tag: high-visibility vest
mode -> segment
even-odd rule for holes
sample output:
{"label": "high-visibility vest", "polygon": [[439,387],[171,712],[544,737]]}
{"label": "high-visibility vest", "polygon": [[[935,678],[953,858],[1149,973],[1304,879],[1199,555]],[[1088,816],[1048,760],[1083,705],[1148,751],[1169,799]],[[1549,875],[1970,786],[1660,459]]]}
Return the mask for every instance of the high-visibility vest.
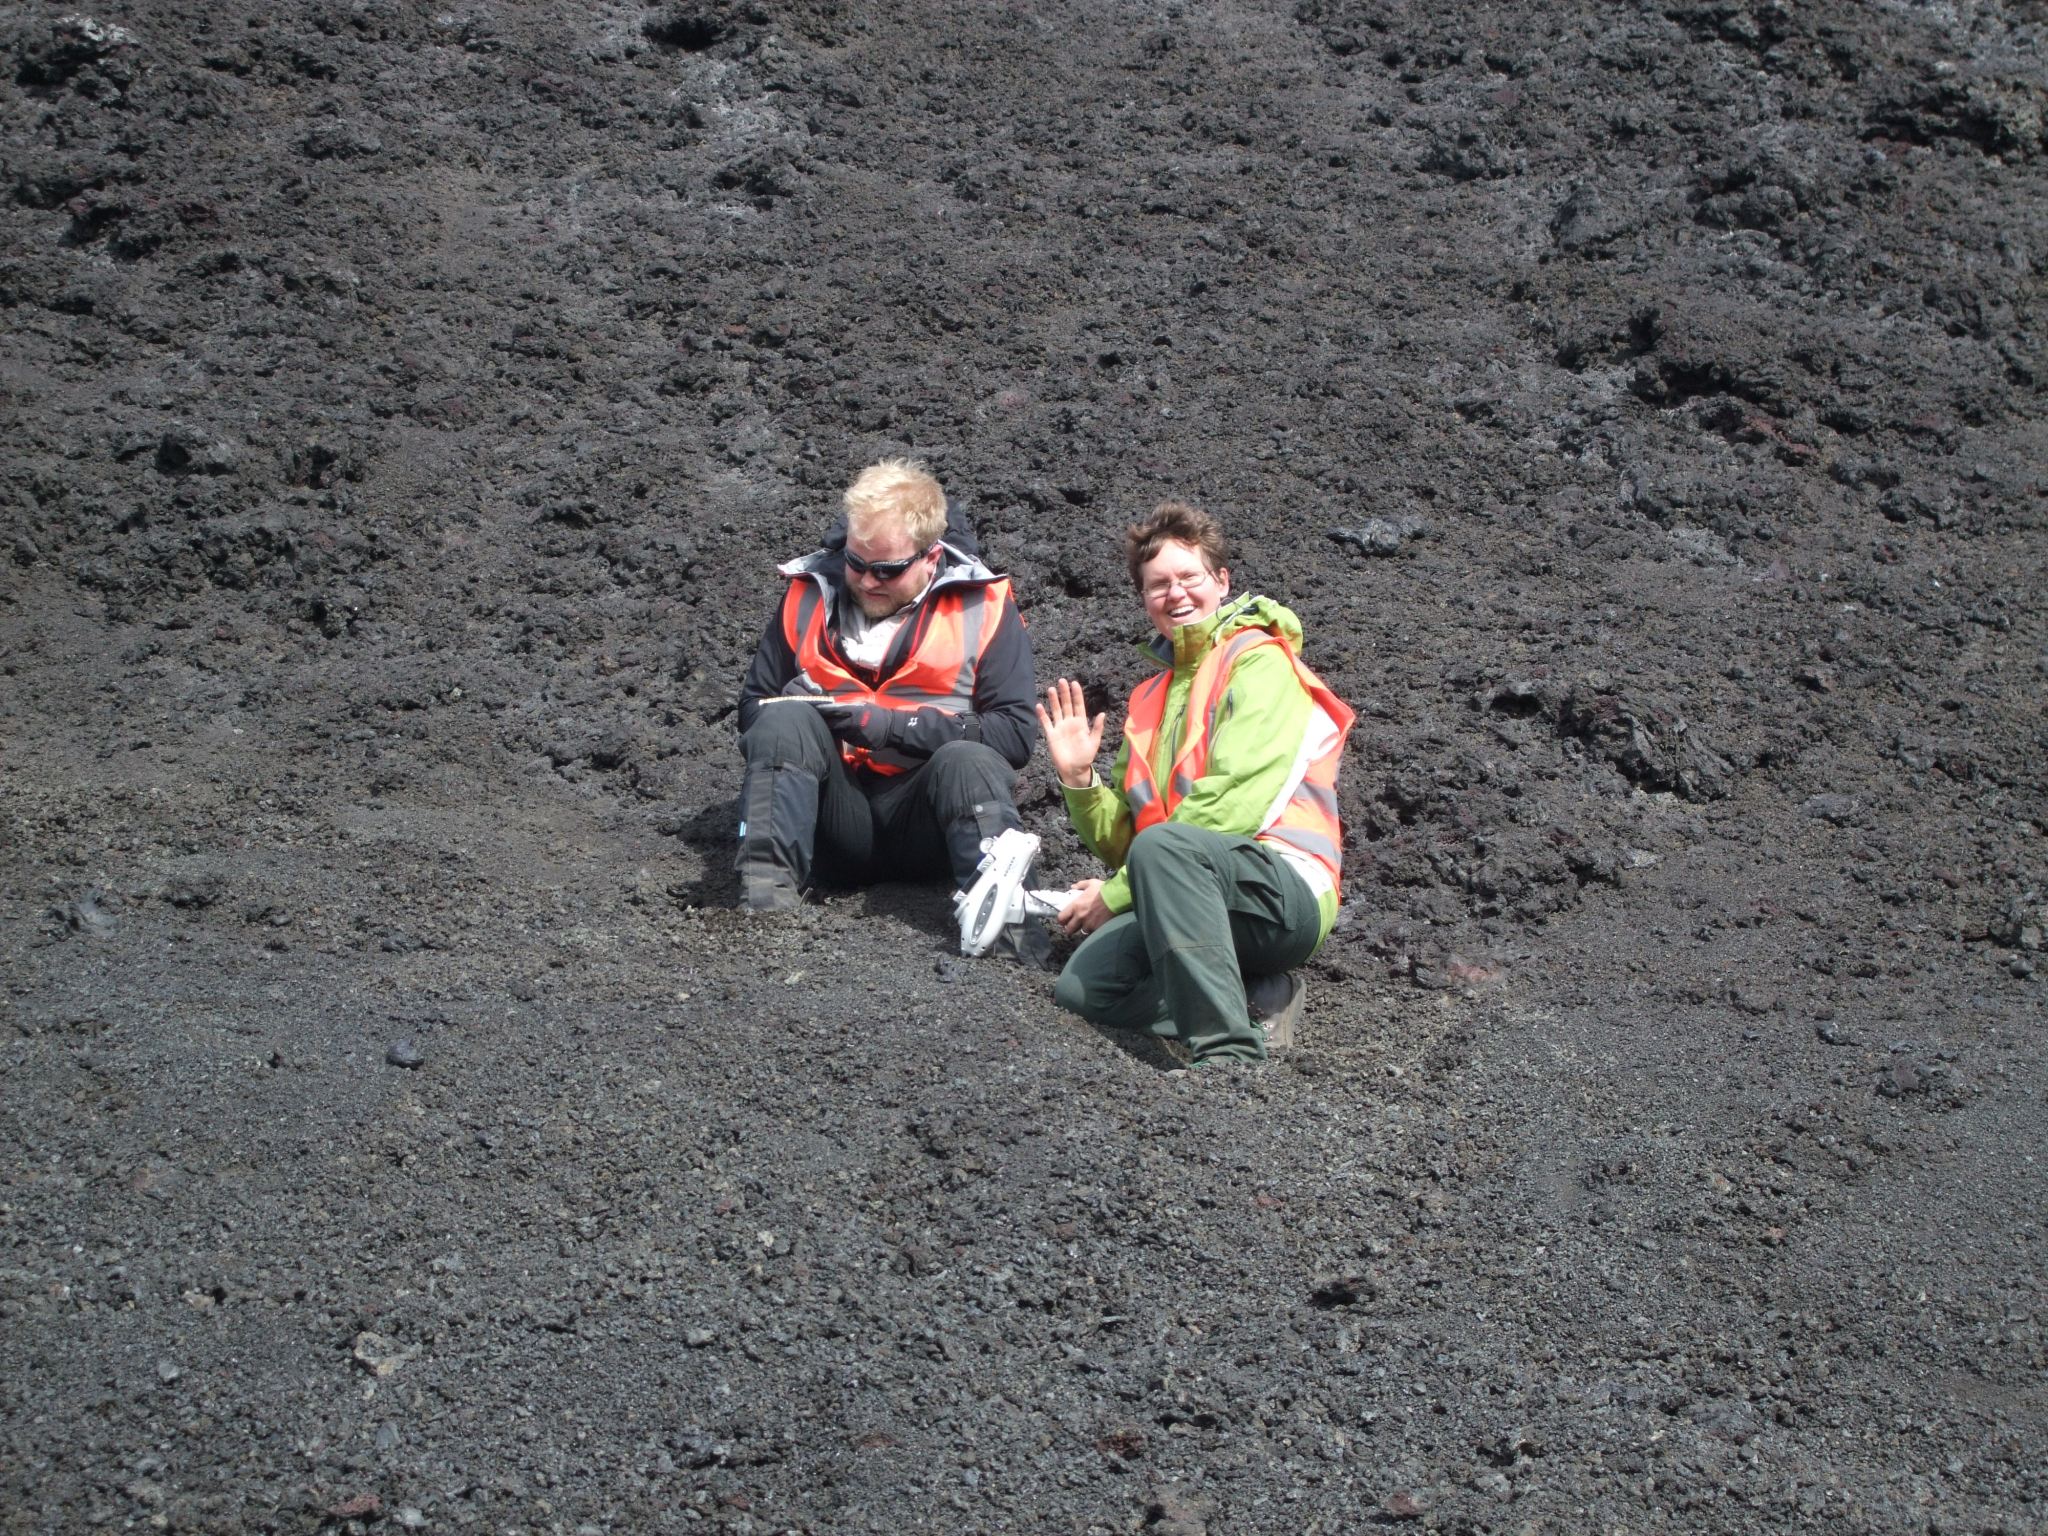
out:
{"label": "high-visibility vest", "polygon": [[1211,736],[1236,661],[1259,646],[1278,645],[1287,656],[1299,681],[1336,730],[1326,749],[1309,761],[1301,781],[1271,809],[1266,823],[1250,834],[1260,841],[1279,844],[1310,857],[1327,870],[1334,889],[1341,889],[1341,825],[1335,786],[1344,740],[1355,719],[1354,712],[1302,662],[1283,638],[1263,629],[1247,628],[1211,650],[1197,666],[1186,703],[1183,739],[1163,787],[1155,781],[1151,765],[1153,748],[1161,726],[1171,683],[1170,671],[1147,679],[1133,691],[1124,728],[1127,758],[1123,791],[1138,833],[1169,820],[1175,808],[1206,771]]}
{"label": "high-visibility vest", "polygon": [[[918,604],[909,622],[914,626],[908,656],[898,670],[871,684],[845,658],[832,631],[829,601],[819,581],[803,575],[789,583],[781,613],[783,634],[801,670],[836,700],[873,703],[896,710],[930,706],[952,713],[972,713],[976,673],[1011,596],[1009,580],[950,583]],[[887,750],[877,752],[840,742],[840,751],[847,764],[885,774],[902,773],[926,760]]]}

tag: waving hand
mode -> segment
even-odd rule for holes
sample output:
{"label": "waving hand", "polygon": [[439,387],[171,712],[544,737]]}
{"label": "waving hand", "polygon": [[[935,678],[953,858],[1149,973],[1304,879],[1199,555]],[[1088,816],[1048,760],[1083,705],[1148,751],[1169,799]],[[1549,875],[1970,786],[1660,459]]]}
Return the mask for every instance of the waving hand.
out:
{"label": "waving hand", "polygon": [[1062,783],[1072,788],[1084,788],[1093,780],[1095,760],[1101,748],[1105,718],[1101,712],[1089,718],[1081,684],[1062,677],[1046,690],[1046,702],[1038,706],[1037,713],[1049,757]]}

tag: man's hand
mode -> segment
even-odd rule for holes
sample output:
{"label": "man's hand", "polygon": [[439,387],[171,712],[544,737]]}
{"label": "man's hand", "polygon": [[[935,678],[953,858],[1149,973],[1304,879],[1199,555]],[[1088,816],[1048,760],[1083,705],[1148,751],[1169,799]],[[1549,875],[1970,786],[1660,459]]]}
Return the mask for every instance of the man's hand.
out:
{"label": "man's hand", "polygon": [[1068,937],[1078,938],[1091,934],[1112,916],[1100,894],[1103,882],[1098,879],[1087,879],[1075,883],[1071,888],[1074,893],[1053,919]]}
{"label": "man's hand", "polygon": [[835,738],[874,751],[891,748],[911,757],[929,757],[948,742],[979,737],[972,729],[979,717],[969,714],[956,714],[930,706],[897,711],[873,703],[837,702],[817,705],[818,712]]}
{"label": "man's hand", "polygon": [[819,715],[836,738],[851,745],[877,751],[888,747],[894,739],[897,727],[897,712],[872,703],[836,702],[816,706]]}
{"label": "man's hand", "polygon": [[922,706],[895,712],[895,723],[890,744],[899,751],[912,756],[929,757],[948,742],[960,740],[979,740],[979,716],[970,713],[958,714],[931,706]]}
{"label": "man's hand", "polygon": [[1093,781],[1095,760],[1101,746],[1105,716],[1100,713],[1089,719],[1081,685],[1064,677],[1046,690],[1046,702],[1036,709],[1048,754],[1063,785],[1076,789],[1085,788]]}

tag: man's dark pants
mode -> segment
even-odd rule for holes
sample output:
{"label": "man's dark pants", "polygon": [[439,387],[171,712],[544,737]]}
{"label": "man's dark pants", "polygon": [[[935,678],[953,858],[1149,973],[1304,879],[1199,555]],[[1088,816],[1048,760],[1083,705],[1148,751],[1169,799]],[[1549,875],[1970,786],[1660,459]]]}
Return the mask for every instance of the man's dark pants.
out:
{"label": "man's dark pants", "polygon": [[810,882],[849,887],[889,879],[923,879],[949,873],[958,888],[972,884],[985,839],[1022,824],[1013,802],[1014,770],[996,751],[978,742],[948,742],[922,764],[902,774],[850,773],[829,730],[814,707],[801,701],[765,705],[740,741],[746,764],[740,804],[739,870],[744,905],[772,911],[797,905],[800,890]]}

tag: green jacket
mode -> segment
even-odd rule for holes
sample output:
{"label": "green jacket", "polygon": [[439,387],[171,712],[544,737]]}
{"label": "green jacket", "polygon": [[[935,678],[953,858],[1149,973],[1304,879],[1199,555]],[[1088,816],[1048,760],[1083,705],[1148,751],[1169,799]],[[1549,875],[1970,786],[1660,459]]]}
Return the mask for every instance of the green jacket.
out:
{"label": "green jacket", "polygon": [[[1206,772],[1175,806],[1170,821],[1239,836],[1253,836],[1291,775],[1314,705],[1287,659],[1271,646],[1249,650],[1235,664],[1210,742]],[[1299,620],[1290,609],[1262,596],[1248,595],[1225,604],[1207,619],[1175,629],[1171,640],[1157,636],[1141,648],[1154,664],[1172,670],[1168,695],[1150,766],[1156,780],[1164,785],[1183,741],[1187,700],[1197,667],[1216,645],[1247,628],[1267,628],[1298,653],[1303,638]],[[1118,746],[1110,782],[1063,790],[1070,821],[1085,844],[1116,872],[1101,887],[1101,897],[1112,914],[1128,911],[1132,900],[1124,862],[1135,826],[1122,790],[1129,748],[1127,739]],[[1339,906],[1335,891],[1321,891],[1322,939],[1327,937]]]}

